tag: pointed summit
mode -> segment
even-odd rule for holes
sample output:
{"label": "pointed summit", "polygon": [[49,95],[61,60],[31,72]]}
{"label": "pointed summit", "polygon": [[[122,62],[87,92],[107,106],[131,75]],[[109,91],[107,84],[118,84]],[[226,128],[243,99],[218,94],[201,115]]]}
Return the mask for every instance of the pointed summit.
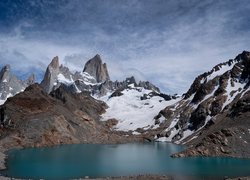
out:
{"label": "pointed summit", "polygon": [[58,56],[55,56],[52,60],[50,64],[49,63],[49,67],[56,69],[59,68],[59,60]]}
{"label": "pointed summit", "polygon": [[9,78],[10,74],[10,65],[5,65],[0,72],[0,82],[8,81],[10,77]]}
{"label": "pointed summit", "polygon": [[50,93],[53,88],[54,84],[55,80],[56,81],[58,73],[59,73],[59,60],[58,56],[57,56],[53,58],[51,62],[48,66],[46,70],[46,72],[43,79],[41,83],[42,88],[48,93]]}
{"label": "pointed summit", "polygon": [[110,78],[108,72],[106,63],[102,63],[102,59],[101,59],[100,55],[96,54],[98,55],[95,56],[86,63],[84,68],[83,72],[86,72],[95,78],[98,83],[100,82],[104,82],[111,79]]}
{"label": "pointed summit", "polygon": [[28,86],[35,83],[35,75],[33,72],[28,78],[26,81]]}

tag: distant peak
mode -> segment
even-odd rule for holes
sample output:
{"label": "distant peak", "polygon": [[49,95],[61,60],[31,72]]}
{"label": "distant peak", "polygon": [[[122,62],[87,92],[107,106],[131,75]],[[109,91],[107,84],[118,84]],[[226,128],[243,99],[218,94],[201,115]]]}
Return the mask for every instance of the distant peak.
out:
{"label": "distant peak", "polygon": [[109,76],[106,63],[102,63],[102,60],[99,54],[96,54],[94,57],[87,61],[87,63],[85,65],[83,72],[86,72],[95,78],[97,82],[102,82],[106,81],[110,79]]}
{"label": "distant peak", "polygon": [[99,59],[101,60],[101,56],[98,54],[97,54],[93,57]]}
{"label": "distant peak", "polygon": [[53,58],[51,62],[47,68],[43,79],[41,83],[42,88],[48,93],[50,93],[54,85],[55,80],[56,81],[58,73],[59,73],[59,60],[58,56],[57,56]]}
{"label": "distant peak", "polygon": [[27,84],[30,85],[35,83],[35,74],[33,73],[28,77],[27,82]]}
{"label": "distant peak", "polygon": [[6,80],[7,76],[8,78],[10,74],[10,65],[5,65],[0,72],[0,81]]}
{"label": "distant peak", "polygon": [[50,64],[48,65],[53,68],[55,68],[53,69],[59,68],[59,60],[58,56],[55,56],[52,60]]}
{"label": "distant peak", "polygon": [[10,67],[11,68],[9,64],[5,65],[2,69],[4,71],[10,71]]}

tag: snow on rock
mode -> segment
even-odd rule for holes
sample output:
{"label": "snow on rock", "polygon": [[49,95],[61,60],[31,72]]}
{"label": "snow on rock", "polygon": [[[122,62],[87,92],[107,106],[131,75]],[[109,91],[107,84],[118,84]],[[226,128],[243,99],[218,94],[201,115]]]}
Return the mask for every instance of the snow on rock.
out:
{"label": "snow on rock", "polygon": [[211,74],[207,77],[207,81],[209,81],[213,79],[218,76],[220,76],[226,72],[232,69],[236,63],[236,61],[234,61],[231,65],[227,64],[225,65],[221,65],[219,70],[215,71],[215,68],[213,68],[213,73]]}
{"label": "snow on rock", "polygon": [[82,72],[80,73],[81,77],[79,80],[83,82],[85,83],[83,84],[90,85],[95,85],[100,84],[102,83],[97,83],[95,78],[86,72]]}
{"label": "snow on rock", "polygon": [[58,82],[68,85],[72,84],[73,83],[75,82],[73,80],[71,76],[71,79],[67,79],[64,75],[60,73],[61,74],[58,74],[57,78]]}
{"label": "snow on rock", "polygon": [[5,104],[3,103],[7,100],[0,100],[0,105]]}
{"label": "snow on rock", "polygon": [[194,108],[192,109],[196,109],[201,103],[214,96],[214,94],[218,88],[220,86],[218,85],[216,86],[215,86],[213,91],[209,94],[207,94],[199,104],[194,104],[190,105]]}
{"label": "snow on rock", "polygon": [[244,88],[245,84],[246,85],[245,83],[241,83],[237,81],[233,81],[231,80],[233,79],[229,78],[227,84],[226,90],[226,94],[227,98],[224,104],[223,105],[222,110],[235,99],[235,98],[239,93],[243,92]]}
{"label": "snow on rock", "polygon": [[154,140],[157,142],[168,142],[168,138],[166,137],[161,137],[157,139]]}
{"label": "snow on rock", "polygon": [[[114,128],[114,130],[128,131],[130,130],[134,131],[138,128],[142,128],[146,129],[153,128],[157,127],[159,125],[155,125],[154,117],[159,113],[159,111],[167,106],[174,104],[178,99],[166,101],[161,97],[157,96],[154,96],[144,100],[141,100],[141,98],[144,94],[148,94],[152,92],[151,90],[147,90],[143,88],[139,87],[135,88],[131,84],[130,89],[126,89],[122,91],[122,96],[115,97],[109,98],[109,95],[103,97],[100,99],[104,101],[108,104],[109,108],[107,109],[105,114],[103,114],[102,119],[104,121],[109,119],[114,118],[118,120],[118,124]],[[160,120],[163,121],[163,118]]]}
{"label": "snow on rock", "polygon": [[[8,93],[6,97],[6,99],[0,99],[0,105],[4,104],[5,102],[8,98],[13,96],[13,94],[9,93]],[[1,96],[2,92],[1,94],[0,92],[0,98]],[[18,94],[18,93],[17,92],[17,94]]]}

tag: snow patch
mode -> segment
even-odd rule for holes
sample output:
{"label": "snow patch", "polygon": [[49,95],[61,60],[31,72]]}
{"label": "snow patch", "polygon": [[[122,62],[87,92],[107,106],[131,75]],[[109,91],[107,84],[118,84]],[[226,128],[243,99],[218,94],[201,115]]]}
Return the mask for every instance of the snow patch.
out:
{"label": "snow patch", "polygon": [[179,132],[176,128],[172,128],[170,131],[170,136],[165,138],[166,143],[167,142],[171,142],[173,137],[179,133]]}
{"label": "snow patch", "polygon": [[[234,100],[236,96],[244,90],[245,83],[241,83],[237,81],[234,81],[232,82],[232,80],[233,79],[229,78],[227,84],[226,90],[226,94],[227,98],[223,105],[222,110]],[[233,87],[232,84],[232,83],[233,83]]]}
{"label": "snow patch", "polygon": [[4,104],[6,100],[0,100],[0,105]]}
{"label": "snow patch", "polygon": [[135,131],[131,133],[134,135],[140,135],[141,133]]}
{"label": "snow patch", "polygon": [[68,85],[72,84],[73,83],[75,82],[73,81],[71,76],[71,79],[67,79],[64,75],[60,73],[61,74],[58,74],[57,78],[58,82]]}
{"label": "snow patch", "polygon": [[154,140],[157,142],[170,142],[167,140],[169,139],[165,137],[161,137],[157,139]]}
{"label": "snow patch", "polygon": [[212,75],[211,73],[208,77],[207,75],[207,82],[213,79],[218,76],[220,76],[226,72],[232,69],[236,63],[236,61],[235,61],[230,65],[226,64],[228,65],[221,65],[219,70],[217,71],[216,72],[214,67],[213,70]]}
{"label": "snow patch", "polygon": [[7,83],[7,79],[5,79],[1,82]]}
{"label": "snow patch", "polygon": [[175,143],[179,144],[182,140],[183,140],[188,137],[192,135],[192,134],[196,132],[194,131],[192,131],[188,129],[183,132],[183,137]]}
{"label": "snow patch", "polygon": [[[134,131],[138,128],[142,128],[146,129],[158,127],[160,125],[155,125],[155,121],[154,117],[158,114],[160,110],[166,107],[175,103],[180,99],[171,100],[169,101],[165,101],[164,98],[158,96],[154,96],[148,99],[142,100],[140,99],[144,94],[148,94],[152,92],[151,90],[147,90],[141,87],[139,88],[126,89],[122,91],[123,95],[122,96],[109,98],[110,94],[100,98],[102,100],[106,102],[109,107],[106,111],[106,113],[102,115],[102,122],[111,118],[114,118],[118,120],[118,124],[114,128],[114,130],[129,131],[131,130]],[[160,121],[166,120],[162,118]]]}
{"label": "snow patch", "polygon": [[194,104],[190,105],[194,108],[192,109],[197,109],[198,105],[210,98],[214,96],[215,91],[218,89],[219,85],[215,86],[213,91],[209,94],[206,95],[201,102],[197,104]]}

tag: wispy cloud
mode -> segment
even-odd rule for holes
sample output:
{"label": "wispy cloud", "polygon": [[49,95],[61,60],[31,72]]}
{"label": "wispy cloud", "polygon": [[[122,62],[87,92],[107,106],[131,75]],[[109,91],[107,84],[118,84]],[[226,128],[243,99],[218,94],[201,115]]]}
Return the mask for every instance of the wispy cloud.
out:
{"label": "wispy cloud", "polygon": [[250,50],[250,32],[249,17],[250,6],[247,0],[235,1],[237,0],[221,1],[208,0],[202,1],[195,0],[187,1],[139,0],[119,1],[111,0],[105,1],[93,0],[95,1],[65,0],[63,1],[38,1],[41,3],[33,3],[33,1],[24,1],[18,4],[13,2],[7,5],[2,2],[0,4],[0,10],[4,7],[5,11],[0,11],[0,18],[2,22],[0,28],[0,65],[8,63],[21,73],[25,73],[33,67],[44,71],[53,56],[59,55],[62,62],[74,70],[82,70],[84,63],[95,54],[100,54],[108,65],[112,79],[122,80],[127,76],[134,74],[137,78],[150,80],[164,90],[173,93],[182,93],[187,90],[190,84],[198,74],[209,70],[218,63],[233,58],[243,50]]}

